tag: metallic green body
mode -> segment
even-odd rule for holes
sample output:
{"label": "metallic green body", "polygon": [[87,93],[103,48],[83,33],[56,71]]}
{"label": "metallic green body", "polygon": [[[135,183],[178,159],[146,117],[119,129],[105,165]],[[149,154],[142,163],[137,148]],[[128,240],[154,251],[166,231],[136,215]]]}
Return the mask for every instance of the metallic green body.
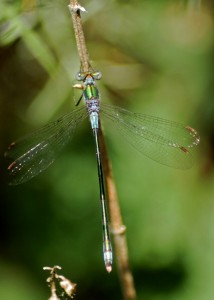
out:
{"label": "metallic green body", "polygon": [[86,86],[86,87],[83,92],[84,96],[84,98],[86,101],[89,100],[93,99],[97,99],[99,98],[99,94],[98,90],[94,85],[90,84],[89,84],[87,85]]}

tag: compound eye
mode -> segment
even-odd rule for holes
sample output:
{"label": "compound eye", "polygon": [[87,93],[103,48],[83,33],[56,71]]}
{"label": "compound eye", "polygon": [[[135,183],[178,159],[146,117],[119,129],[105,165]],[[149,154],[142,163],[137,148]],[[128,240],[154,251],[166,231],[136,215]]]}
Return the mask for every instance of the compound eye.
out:
{"label": "compound eye", "polygon": [[102,73],[98,71],[97,72],[93,72],[92,74],[93,78],[97,80],[101,79],[102,75]]}
{"label": "compound eye", "polygon": [[85,79],[86,75],[85,73],[79,72],[76,74],[76,80],[81,81],[83,81]]}

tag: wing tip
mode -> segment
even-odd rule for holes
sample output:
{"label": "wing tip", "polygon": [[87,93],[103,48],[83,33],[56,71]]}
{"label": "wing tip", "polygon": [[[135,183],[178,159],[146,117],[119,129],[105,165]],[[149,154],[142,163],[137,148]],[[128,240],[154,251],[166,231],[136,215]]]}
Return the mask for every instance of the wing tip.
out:
{"label": "wing tip", "polygon": [[189,131],[190,134],[194,139],[193,145],[196,146],[200,143],[200,137],[197,131],[193,128],[189,126],[184,127]]}

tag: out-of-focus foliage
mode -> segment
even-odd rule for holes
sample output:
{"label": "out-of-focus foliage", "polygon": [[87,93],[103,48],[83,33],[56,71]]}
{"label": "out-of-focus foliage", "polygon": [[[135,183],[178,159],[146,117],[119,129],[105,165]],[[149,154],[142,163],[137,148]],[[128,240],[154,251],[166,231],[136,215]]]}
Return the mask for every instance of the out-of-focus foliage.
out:
{"label": "out-of-focus foliage", "polygon": [[[191,125],[200,132],[202,142],[198,148],[196,165],[189,171],[181,171],[162,166],[140,155],[122,139],[112,126],[105,128],[109,152],[111,157],[127,234],[130,258],[139,299],[150,300],[209,300],[213,298],[214,290],[213,280],[214,272],[214,182],[213,167],[214,139],[213,74],[214,64],[213,3],[205,0],[202,6],[199,1],[130,1],[84,0],[80,3],[88,10],[82,17],[87,43],[92,65],[104,74],[100,86],[103,102],[111,102],[134,111],[155,115]],[[66,1],[41,1],[39,6],[33,1],[12,1],[1,0],[0,5],[0,78],[1,144],[1,217],[1,256],[0,299],[48,299],[48,291],[42,266],[59,264],[67,277],[78,283],[77,299],[122,299],[115,264],[112,275],[106,274],[102,259],[101,227],[98,183],[93,138],[87,121],[78,128],[74,139],[52,166],[45,172],[28,183],[14,187],[7,187],[5,179],[3,153],[10,141],[69,111],[74,106],[72,86],[79,64],[71,20]]]}

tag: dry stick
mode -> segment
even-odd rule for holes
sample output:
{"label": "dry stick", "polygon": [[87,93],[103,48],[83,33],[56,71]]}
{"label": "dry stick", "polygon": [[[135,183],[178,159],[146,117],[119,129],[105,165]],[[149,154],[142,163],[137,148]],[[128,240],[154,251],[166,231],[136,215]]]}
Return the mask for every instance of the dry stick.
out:
{"label": "dry stick", "polygon": [[102,154],[103,161],[103,168],[105,176],[107,190],[109,203],[109,211],[110,213],[112,230],[114,234],[114,240],[118,271],[124,297],[125,300],[132,300],[136,299],[136,292],[134,284],[133,276],[129,266],[128,251],[126,235],[125,234],[126,228],[123,224],[122,218],[120,210],[116,187],[113,177],[112,168],[108,155],[105,141],[104,136],[102,131],[100,131],[100,142]]}
{"label": "dry stick", "polygon": [[[109,209],[111,221],[112,230],[114,234],[114,240],[116,253],[117,265],[122,288],[123,294],[125,300],[132,300],[136,299],[136,294],[133,277],[129,267],[128,258],[128,253],[127,242],[125,234],[125,227],[122,221],[116,188],[114,181],[112,171],[112,167],[109,158],[102,129],[100,128],[99,138],[101,147],[102,160],[103,166],[109,203]],[[81,20],[80,12],[84,10],[76,0],[70,0],[69,8],[71,12],[74,29],[78,52],[80,59],[81,67],[83,72],[88,72],[91,68],[89,61],[89,57],[86,46],[85,41]]]}
{"label": "dry stick", "polygon": [[79,5],[78,1],[74,0],[70,0],[70,5],[68,6],[71,13],[73,24],[76,41],[78,53],[80,58],[80,62],[82,70],[80,71],[86,72],[90,70],[91,68],[89,62],[89,57],[88,52],[86,46],[85,39],[82,26],[80,13],[82,9],[83,12],[84,10],[84,8]]}

